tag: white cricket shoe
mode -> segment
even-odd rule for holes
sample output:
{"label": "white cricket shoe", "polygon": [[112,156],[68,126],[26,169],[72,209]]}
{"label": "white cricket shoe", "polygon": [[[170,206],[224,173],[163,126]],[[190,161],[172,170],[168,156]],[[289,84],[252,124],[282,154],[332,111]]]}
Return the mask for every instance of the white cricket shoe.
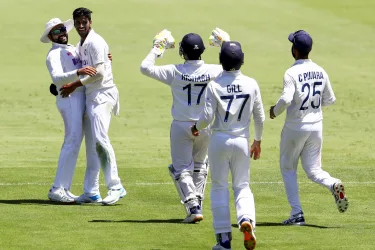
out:
{"label": "white cricket shoe", "polygon": [[204,219],[203,218],[201,207],[199,205],[192,208],[190,208],[190,214],[181,222],[186,223],[195,223],[200,221]]}
{"label": "white cricket shoe", "polygon": [[256,239],[253,226],[250,220],[246,218],[245,218],[241,220],[240,225],[240,231],[243,232],[244,236],[244,245],[245,249],[250,250],[251,250],[255,249],[256,245]]}
{"label": "white cricket shoe", "polygon": [[119,199],[124,197],[127,194],[125,189],[122,187],[118,189],[111,189],[108,191],[108,195],[102,201],[103,204],[106,205],[111,205],[116,203]]}
{"label": "white cricket shoe", "polygon": [[87,203],[94,204],[101,204],[102,200],[100,194],[90,196],[86,194],[82,194],[82,195],[75,199],[75,202],[79,204],[83,204]]}
{"label": "white cricket shoe", "polygon": [[333,184],[332,188],[331,189],[333,197],[334,195],[335,201],[335,202],[340,213],[344,213],[348,208],[349,202],[345,194],[344,189],[344,185],[340,182]]}
{"label": "white cricket shoe", "polygon": [[64,189],[65,188],[61,188],[53,187],[49,190],[48,197],[51,201],[57,202],[68,203],[73,203],[74,201],[74,199],[68,195]]}
{"label": "white cricket shoe", "polygon": [[80,196],[77,196],[71,193],[70,190],[65,189],[65,191],[67,195],[75,200]]}

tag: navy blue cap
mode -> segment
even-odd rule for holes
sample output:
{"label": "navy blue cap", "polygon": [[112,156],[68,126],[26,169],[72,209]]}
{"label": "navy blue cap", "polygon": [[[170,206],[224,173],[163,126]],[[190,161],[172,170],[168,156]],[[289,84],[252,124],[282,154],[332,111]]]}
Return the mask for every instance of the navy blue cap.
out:
{"label": "navy blue cap", "polygon": [[[239,42],[233,41],[227,41],[222,44],[220,55],[220,63],[227,68],[230,68],[230,70],[238,70],[241,66],[243,64],[244,58],[244,54],[242,50],[241,45]],[[229,69],[224,69],[227,70]]]}
{"label": "navy blue cap", "polygon": [[189,33],[184,36],[180,44],[180,50],[182,47],[183,52],[187,54],[198,54],[198,55],[202,54],[205,49],[205,47],[202,38],[197,34],[193,33]]}
{"label": "navy blue cap", "polygon": [[313,41],[311,37],[306,31],[303,30],[299,30],[293,33],[292,33],[288,36],[288,40],[292,43],[297,50],[303,53],[308,53],[311,51],[313,43]]}

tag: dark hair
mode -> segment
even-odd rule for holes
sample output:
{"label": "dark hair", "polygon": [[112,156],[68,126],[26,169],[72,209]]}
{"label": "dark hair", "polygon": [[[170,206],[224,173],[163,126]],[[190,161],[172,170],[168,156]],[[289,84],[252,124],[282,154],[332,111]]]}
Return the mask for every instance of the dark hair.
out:
{"label": "dark hair", "polygon": [[231,61],[233,62],[229,61],[229,62],[224,59],[225,60],[221,60],[221,64],[223,68],[223,70],[228,71],[240,70],[241,66],[243,65],[243,61]]}
{"label": "dark hair", "polygon": [[188,52],[187,54],[186,52],[186,55],[189,61],[190,60],[201,60],[201,53],[197,52],[199,53]]}
{"label": "dark hair", "polygon": [[294,44],[292,47],[292,55],[293,53],[293,48],[294,48],[298,51],[300,59],[301,58],[308,58],[310,51],[306,52],[308,51],[303,51],[298,49]]}
{"label": "dark hair", "polygon": [[73,11],[73,20],[74,20],[82,16],[86,17],[87,19],[91,21],[91,14],[94,13],[90,10],[86,8],[82,7],[78,8]]}

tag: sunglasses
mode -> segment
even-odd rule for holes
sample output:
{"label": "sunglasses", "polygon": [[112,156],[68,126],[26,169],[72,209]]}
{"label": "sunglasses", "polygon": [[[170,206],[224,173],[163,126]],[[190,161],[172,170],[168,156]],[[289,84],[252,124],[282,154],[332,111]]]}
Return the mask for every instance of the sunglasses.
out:
{"label": "sunglasses", "polygon": [[52,35],[59,35],[61,33],[65,33],[67,30],[65,26],[62,26],[61,28],[53,30],[49,33]]}

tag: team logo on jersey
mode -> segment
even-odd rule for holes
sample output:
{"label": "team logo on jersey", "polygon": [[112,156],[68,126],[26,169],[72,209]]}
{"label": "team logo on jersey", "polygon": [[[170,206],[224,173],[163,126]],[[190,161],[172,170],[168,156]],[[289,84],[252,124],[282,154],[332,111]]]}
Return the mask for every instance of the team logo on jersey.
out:
{"label": "team logo on jersey", "polygon": [[71,52],[67,52],[67,55],[70,56],[73,54]]}
{"label": "team logo on jersey", "polygon": [[195,45],[193,49],[194,50],[199,50],[199,46],[197,45]]}
{"label": "team logo on jersey", "polygon": [[87,49],[84,50],[84,54],[86,57],[87,53]]}
{"label": "team logo on jersey", "polygon": [[74,65],[76,65],[80,63],[80,62],[79,58],[73,58],[72,61]]}

